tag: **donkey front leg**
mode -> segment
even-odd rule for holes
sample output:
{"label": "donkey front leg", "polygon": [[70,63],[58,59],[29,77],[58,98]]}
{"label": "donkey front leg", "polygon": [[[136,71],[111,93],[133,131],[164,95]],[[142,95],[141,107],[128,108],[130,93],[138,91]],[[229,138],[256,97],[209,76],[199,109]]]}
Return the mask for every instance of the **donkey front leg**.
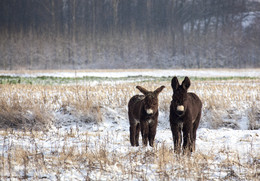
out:
{"label": "donkey front leg", "polygon": [[148,139],[149,129],[149,125],[145,122],[146,123],[141,123],[141,129],[142,137],[143,145],[146,146],[147,146]]}
{"label": "donkey front leg", "polygon": [[154,145],[154,140],[156,133],[157,124],[152,124],[154,125],[149,125],[149,133],[148,138],[149,140],[149,144],[152,148]]}
{"label": "donkey front leg", "polygon": [[184,140],[183,147],[184,154],[191,154],[189,153],[193,152],[194,143],[193,134],[193,125],[191,124],[184,126],[183,133]]}
{"label": "donkey front leg", "polygon": [[171,127],[172,134],[174,143],[174,152],[178,154],[181,152],[181,145],[182,141],[181,128],[179,124],[172,124]]}

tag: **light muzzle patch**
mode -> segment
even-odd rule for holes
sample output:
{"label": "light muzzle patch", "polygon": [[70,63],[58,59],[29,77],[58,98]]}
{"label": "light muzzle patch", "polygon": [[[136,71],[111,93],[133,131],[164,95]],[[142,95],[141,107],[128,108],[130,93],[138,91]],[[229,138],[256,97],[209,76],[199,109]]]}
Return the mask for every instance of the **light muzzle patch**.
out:
{"label": "light muzzle patch", "polygon": [[184,109],[184,106],[182,105],[178,106],[177,107],[177,111],[182,111],[183,113]]}
{"label": "light muzzle patch", "polygon": [[148,109],[146,110],[147,114],[153,114],[153,110],[152,109]]}

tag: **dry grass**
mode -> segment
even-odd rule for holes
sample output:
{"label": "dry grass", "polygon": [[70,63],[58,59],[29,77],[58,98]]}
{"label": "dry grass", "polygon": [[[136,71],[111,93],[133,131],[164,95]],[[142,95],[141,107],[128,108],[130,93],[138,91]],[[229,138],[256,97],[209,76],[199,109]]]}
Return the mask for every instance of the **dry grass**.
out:
{"label": "dry grass", "polygon": [[251,109],[250,109],[248,114],[249,124],[249,129],[260,129],[260,103],[258,102],[259,103],[255,102],[257,103],[253,103]]}
{"label": "dry grass", "polygon": [[[247,119],[247,117],[250,113],[252,108],[255,116],[255,112],[259,112],[260,96],[259,92],[260,90],[260,80],[238,80],[236,81],[230,80],[228,81],[217,81],[197,82],[199,83],[194,85],[193,89],[201,98],[203,102],[203,113],[202,122],[204,123],[208,122],[212,128],[227,127],[235,128],[236,129],[240,129],[236,123],[243,119]],[[252,119],[249,119],[249,125],[256,121]],[[234,120],[234,122],[228,122],[228,120]]]}
{"label": "dry grass", "polygon": [[53,112],[60,111],[65,114],[71,114],[76,116],[82,119],[82,121],[89,122],[94,121],[98,122],[102,121],[102,116],[100,112],[100,107],[94,104],[92,100],[87,96],[85,87],[61,86],[48,86],[26,85],[1,85],[0,88],[1,92],[0,99],[0,122],[1,128],[7,128],[9,127],[19,129],[36,129],[40,130],[44,128],[48,129],[48,126],[53,123],[55,119],[53,116]]}
{"label": "dry grass", "polygon": [[1,93],[0,98],[0,122],[1,128],[7,128],[9,127],[19,129],[42,129],[44,125],[48,125],[51,119],[49,110],[47,108],[44,104],[39,103],[40,99],[33,99],[35,89],[30,86],[13,86],[8,85],[4,86],[0,86]]}
{"label": "dry grass", "polygon": [[[63,85],[52,86],[32,85],[0,85],[1,94],[0,97],[0,124],[2,128],[8,127],[19,128],[24,128],[33,127],[37,130],[43,126],[48,125],[54,121],[52,113],[59,111],[63,114],[67,114],[72,115],[83,122],[101,122],[103,119],[103,114],[101,109],[106,108],[117,109],[126,114],[128,100],[135,94],[140,94],[136,87],[136,83],[121,83],[113,84],[101,84],[84,86],[78,85],[65,86]],[[260,95],[260,79],[253,80],[203,81],[193,81],[190,91],[194,92],[199,95],[203,102],[203,112],[202,123],[212,128],[218,128],[224,125],[225,126],[239,129],[239,125],[226,121],[231,120],[239,121],[243,117],[248,117],[250,121],[249,126],[252,129],[259,129]],[[166,89],[159,95],[160,106],[160,110],[168,116],[172,92],[169,82],[162,82],[142,82],[138,83],[149,90],[153,90],[162,85],[166,85]]]}

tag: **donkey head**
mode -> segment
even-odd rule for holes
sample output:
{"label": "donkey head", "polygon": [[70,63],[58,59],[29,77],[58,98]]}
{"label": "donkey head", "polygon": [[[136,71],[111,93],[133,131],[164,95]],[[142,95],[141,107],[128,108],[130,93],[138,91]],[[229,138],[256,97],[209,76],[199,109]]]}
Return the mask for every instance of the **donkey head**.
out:
{"label": "donkey head", "polygon": [[155,114],[158,110],[158,96],[161,91],[166,87],[164,86],[162,86],[158,88],[154,91],[149,91],[144,88],[140,86],[137,86],[136,88],[145,95],[144,102],[144,108],[147,114],[150,115]]}
{"label": "donkey head", "polygon": [[188,102],[187,95],[187,91],[190,86],[190,79],[187,77],[186,76],[182,83],[180,86],[178,79],[176,78],[178,77],[173,77],[171,84],[173,90],[172,103],[172,107],[174,111],[179,116],[185,115],[184,114],[187,108]]}

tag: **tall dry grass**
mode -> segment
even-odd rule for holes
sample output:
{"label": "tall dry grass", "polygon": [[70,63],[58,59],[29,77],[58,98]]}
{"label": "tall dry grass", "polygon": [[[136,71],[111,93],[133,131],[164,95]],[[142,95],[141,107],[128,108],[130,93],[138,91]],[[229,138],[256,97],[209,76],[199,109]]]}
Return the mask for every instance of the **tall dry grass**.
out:
{"label": "tall dry grass", "polygon": [[[78,120],[85,122],[101,122],[104,118],[104,114],[110,114],[107,108],[118,111],[122,116],[127,117],[127,105],[130,98],[136,94],[141,94],[135,87],[140,85],[150,90],[154,90],[161,85],[165,85],[166,89],[159,95],[160,109],[165,115],[168,120],[170,101],[171,103],[172,90],[169,82],[163,81],[154,81],[152,82],[142,82],[134,83],[130,82],[89,84],[83,85],[57,85],[53,86],[33,85],[0,85],[0,89],[1,93],[0,98],[0,123],[1,127],[14,127],[18,128],[22,126],[25,128],[32,127],[36,128],[53,123],[55,120],[54,112],[60,112],[63,114],[73,115]],[[192,81],[190,91],[194,92],[202,99],[203,105],[203,113],[201,125],[206,126],[211,128],[228,127],[239,129],[239,121],[245,119],[249,119],[248,127],[252,129],[259,129],[260,99],[260,79],[248,80],[203,81]]]}
{"label": "tall dry grass", "polygon": [[[260,94],[258,93],[260,90],[260,80],[258,79],[256,80],[238,80],[212,81],[200,82],[194,85],[193,89],[201,98],[203,102],[203,113],[202,122],[208,122],[210,127],[214,128],[225,127],[229,127],[237,129],[246,129],[251,127],[249,125],[257,123],[257,113],[260,111],[259,107],[260,103]],[[239,125],[242,120],[248,120],[248,124],[247,128],[243,128]],[[248,115],[252,115],[251,117],[256,119],[248,119]]]}
{"label": "tall dry grass", "polygon": [[54,113],[59,111],[66,114],[74,115],[82,119],[82,121],[88,122],[93,121],[99,122],[102,121],[102,117],[99,105],[94,103],[93,98],[89,98],[85,87],[75,86],[50,86],[28,85],[0,85],[1,94],[0,97],[0,122],[1,128],[8,128],[8,127],[20,129],[48,129],[51,124],[55,121]]}

